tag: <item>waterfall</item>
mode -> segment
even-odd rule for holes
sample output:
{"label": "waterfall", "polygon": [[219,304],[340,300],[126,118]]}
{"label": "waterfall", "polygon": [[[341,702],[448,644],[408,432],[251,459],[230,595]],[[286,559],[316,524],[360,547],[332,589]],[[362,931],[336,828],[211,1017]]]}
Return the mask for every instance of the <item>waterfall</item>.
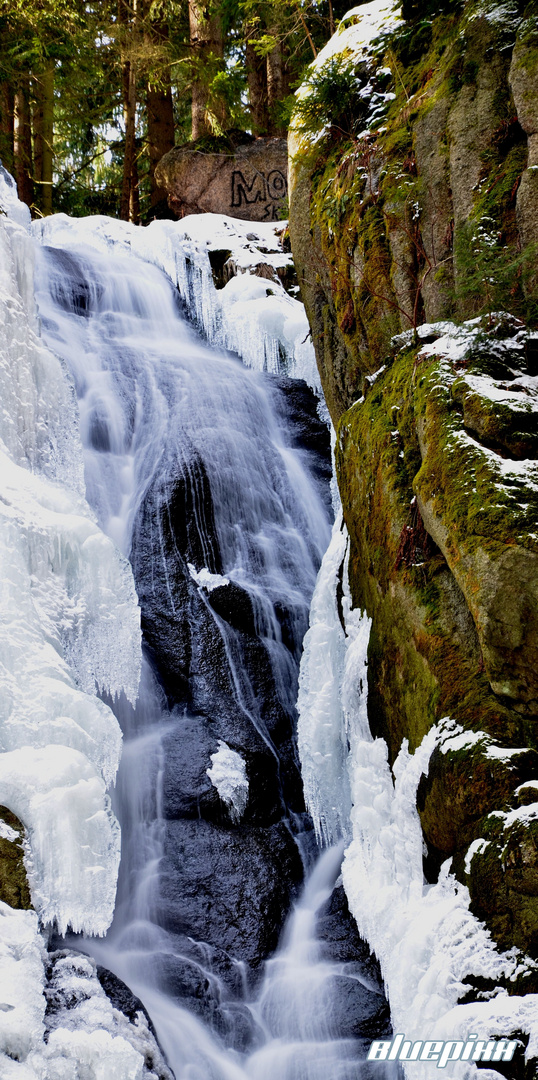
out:
{"label": "waterfall", "polygon": [[[111,222],[106,246],[102,245],[103,218],[68,224],[49,218],[36,251],[36,293],[43,345],[68,377],[78,403],[86,499],[106,541],[100,557],[110,560],[113,541],[121,574],[129,558],[140,603],[144,651],[138,700],[128,679],[127,632],[131,610],[108,571],[99,596],[101,640],[65,653],[83,690],[108,714],[112,708],[123,730],[124,746],[112,807],[122,826],[122,849],[114,920],[104,939],[90,936],[103,928],[65,917],[58,927],[88,930],[52,944],[86,953],[124,982],[145,1007],[176,1080],[354,1080],[371,1075],[364,1060],[370,1039],[391,1031],[379,970],[355,931],[338,877],[343,850],[336,846],[318,857],[312,825],[304,809],[295,733],[298,665],[317,573],[330,536],[328,437],[312,393],[294,378],[248,369],[233,355],[205,344],[187,322],[179,290],[158,261],[133,252],[130,227]],[[167,1077],[165,1065],[132,1065],[134,1050],[117,1042],[106,1079]],[[89,648],[113,671],[89,681]],[[80,460],[73,458],[72,484],[80,486]],[[62,1047],[70,1040],[54,1031],[49,1044]],[[378,1064],[375,1077],[398,1075]],[[71,468],[69,458],[61,467],[64,484]],[[68,393],[64,421],[73,424]]]}

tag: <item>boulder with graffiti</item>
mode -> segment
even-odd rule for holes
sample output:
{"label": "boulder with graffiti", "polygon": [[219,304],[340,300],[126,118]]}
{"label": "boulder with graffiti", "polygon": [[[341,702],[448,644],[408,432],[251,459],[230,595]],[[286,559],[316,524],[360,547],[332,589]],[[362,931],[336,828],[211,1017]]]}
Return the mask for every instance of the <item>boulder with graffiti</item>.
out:
{"label": "boulder with graffiti", "polygon": [[286,216],[287,200],[287,144],[284,138],[256,138],[242,133],[236,138],[201,140],[173,148],[157,163],[156,182],[167,192],[169,210],[178,218],[194,213],[215,212],[251,221],[274,221]]}

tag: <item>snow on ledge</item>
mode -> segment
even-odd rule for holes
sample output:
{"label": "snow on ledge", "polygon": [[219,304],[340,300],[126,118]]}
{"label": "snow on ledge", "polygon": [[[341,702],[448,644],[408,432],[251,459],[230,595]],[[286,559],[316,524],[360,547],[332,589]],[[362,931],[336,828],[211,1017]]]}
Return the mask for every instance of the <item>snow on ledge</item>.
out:
{"label": "snow on ledge", "polygon": [[245,762],[239,753],[231,749],[222,739],[218,741],[218,750],[211,757],[212,767],[206,770],[212,784],[227,807],[231,819],[235,822],[239,822],[245,810],[248,801],[249,787]]}
{"label": "snow on ledge", "polygon": [[196,582],[198,586],[204,588],[208,593],[219,587],[230,585],[230,579],[222,575],[210,572],[205,566],[198,572],[192,563],[187,564],[191,578]]}

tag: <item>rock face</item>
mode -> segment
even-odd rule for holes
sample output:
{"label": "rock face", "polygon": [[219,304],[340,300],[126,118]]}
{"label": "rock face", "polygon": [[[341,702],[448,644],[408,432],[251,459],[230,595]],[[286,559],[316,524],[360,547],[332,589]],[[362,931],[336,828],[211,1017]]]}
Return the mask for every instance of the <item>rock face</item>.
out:
{"label": "rock face", "polygon": [[254,221],[273,221],[286,216],[287,182],[287,141],[281,138],[257,139],[243,134],[239,140],[213,140],[209,145],[204,140],[171,149],[158,163],[155,174],[158,183],[167,192],[169,209],[179,218],[188,214],[211,212]]}
{"label": "rock face", "polygon": [[[167,993],[194,1010],[239,1049],[252,1037],[252,1018],[240,1011],[234,1019],[219,1005],[221,983],[224,996],[238,993],[238,960],[243,963],[245,976],[255,982],[264,959],[275,950],[285,917],[304,875],[294,831],[305,813],[295,745],[294,680],[286,693],[286,663],[275,669],[253,594],[224,577],[210,478],[193,446],[150,484],[136,522],[131,558],[141,606],[145,640],[174,719],[165,743],[163,784],[164,848],[156,920],[178,944],[177,955],[155,955],[160,982],[165,969]],[[320,488],[327,496],[330,471],[329,433],[316,412],[316,398],[303,382],[281,377],[272,379],[276,411],[287,415],[290,442],[306,454]],[[221,740],[242,756],[248,774],[249,798],[239,823],[232,818],[207,772]],[[281,658],[295,671],[307,622],[307,610],[286,611],[282,605],[276,612],[282,631]],[[207,575],[220,578],[204,587],[204,578],[193,579],[192,566],[205,566]],[[213,971],[215,986],[200,974],[200,965]]]}
{"label": "rock face", "polygon": [[[311,324],[320,374],[337,435],[336,462],[345,520],[351,536],[350,579],[353,601],[372,617],[368,675],[370,720],[373,732],[386,738],[392,760],[406,738],[414,750],[432,725],[448,716],[462,728],[461,740],[435,752],[419,789],[418,804],[426,844],[425,873],[434,882],[442,862],[451,856],[454,873],[470,888],[472,906],[504,949],[514,945],[538,957],[538,848],[532,811],[538,784],[538,543],[536,532],[538,477],[538,427],[536,239],[537,39],[531,6],[465,3],[425,20],[423,5],[407,5],[408,20],[380,44],[348,57],[357,87],[358,134],[337,132],[327,122],[327,138],[312,141],[297,119],[290,146],[290,235],[302,294]],[[464,858],[474,840],[473,858]]]}

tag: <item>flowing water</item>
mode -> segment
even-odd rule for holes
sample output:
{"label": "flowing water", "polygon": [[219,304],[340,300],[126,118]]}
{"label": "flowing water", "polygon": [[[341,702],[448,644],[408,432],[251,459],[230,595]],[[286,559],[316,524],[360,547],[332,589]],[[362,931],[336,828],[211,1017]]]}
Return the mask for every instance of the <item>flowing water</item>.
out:
{"label": "flowing water", "polygon": [[[317,571],[329,538],[327,494],[316,475],[316,457],[298,445],[285,418],[287,391],[202,343],[187,325],[171,282],[154,266],[112,248],[106,255],[76,242],[71,247],[42,247],[38,267],[38,303],[46,342],[70,367],[79,403],[88,498],[102,527],[133,562],[148,651],[138,705],[116,704],[126,740],[113,804],[122,824],[122,857],[115,919],[106,939],[84,945],[102,965],[116,973],[144,1003],[177,1080],[357,1080],[372,1073],[363,1060],[369,1039],[386,1031],[386,1006],[374,967],[330,946],[331,932],[322,937],[341,860],[340,848],[314,856],[312,835],[301,806],[293,731],[298,659]],[[240,824],[222,803],[206,772],[220,739],[248,763],[250,801]],[[289,909],[304,871],[307,876],[272,959],[263,964],[282,931],[282,907]],[[376,1078],[392,1075],[389,1067],[375,1065]]]}

